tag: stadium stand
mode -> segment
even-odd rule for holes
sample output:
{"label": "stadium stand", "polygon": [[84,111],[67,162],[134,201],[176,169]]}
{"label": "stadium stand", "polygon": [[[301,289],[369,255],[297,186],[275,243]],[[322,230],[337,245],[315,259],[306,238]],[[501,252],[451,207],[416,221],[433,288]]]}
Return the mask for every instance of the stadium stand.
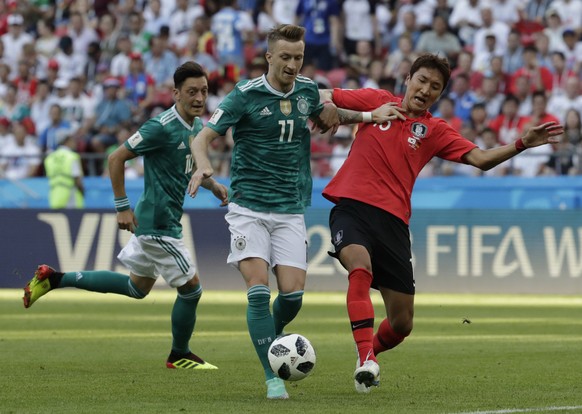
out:
{"label": "stadium stand", "polygon": [[[400,95],[411,60],[424,51],[438,52],[448,57],[454,70],[451,83],[444,94],[453,104],[454,114],[442,113],[446,105],[432,107],[433,113],[451,120],[463,134],[483,147],[504,144],[532,122],[555,117],[568,126],[562,141],[543,153],[526,153],[522,155],[529,176],[582,175],[582,95],[582,0],[377,0],[373,1],[321,0],[317,10],[311,10],[313,2],[298,0],[227,1],[223,0],[142,0],[119,2],[73,0],[65,2],[23,0],[0,2],[0,178],[44,176],[41,159],[54,149],[54,133],[60,128],[72,128],[87,176],[103,175],[105,156],[147,117],[172,105],[172,71],[184,60],[195,59],[209,71],[211,88],[206,118],[237,81],[261,74],[264,69],[265,34],[273,24],[294,22],[308,27],[307,47],[319,52],[308,53],[304,72],[324,87],[382,87]],[[338,168],[334,148],[352,138],[319,135],[313,139],[313,172],[316,177],[329,177]],[[216,172],[227,176],[232,143],[227,136],[214,147]],[[422,176],[475,175],[473,171],[436,162],[428,165]],[[523,175],[524,167],[512,166],[495,171],[495,175]],[[115,89],[115,112],[128,114],[114,121],[110,113],[111,89]],[[535,111],[535,96],[542,94],[545,99],[543,113]],[[516,112],[503,112],[507,101],[517,104]],[[483,118],[476,122],[481,107],[485,108]],[[139,165],[131,170],[139,176]],[[317,56],[326,56],[323,64]]]}

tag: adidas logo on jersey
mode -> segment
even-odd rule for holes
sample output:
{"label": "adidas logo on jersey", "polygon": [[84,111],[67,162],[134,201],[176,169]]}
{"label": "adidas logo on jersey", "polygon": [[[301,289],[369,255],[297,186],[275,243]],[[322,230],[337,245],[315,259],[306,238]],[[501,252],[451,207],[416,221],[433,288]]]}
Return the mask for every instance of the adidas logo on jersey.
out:
{"label": "adidas logo on jersey", "polygon": [[176,148],[179,150],[186,149],[186,147],[184,143],[182,141],[179,146]]}
{"label": "adidas logo on jersey", "polygon": [[268,108],[266,107],[264,107],[259,113],[259,115],[263,116],[267,116],[272,115],[272,114]]}

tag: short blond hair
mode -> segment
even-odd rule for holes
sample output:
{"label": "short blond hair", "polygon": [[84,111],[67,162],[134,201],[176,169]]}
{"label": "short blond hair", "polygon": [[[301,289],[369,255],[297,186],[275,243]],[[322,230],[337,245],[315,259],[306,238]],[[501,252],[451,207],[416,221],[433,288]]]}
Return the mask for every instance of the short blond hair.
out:
{"label": "short blond hair", "polygon": [[304,41],[305,28],[296,25],[288,24],[282,24],[277,26],[270,30],[267,36],[268,50],[272,50],[275,43],[280,40],[284,40],[289,42],[293,42]]}

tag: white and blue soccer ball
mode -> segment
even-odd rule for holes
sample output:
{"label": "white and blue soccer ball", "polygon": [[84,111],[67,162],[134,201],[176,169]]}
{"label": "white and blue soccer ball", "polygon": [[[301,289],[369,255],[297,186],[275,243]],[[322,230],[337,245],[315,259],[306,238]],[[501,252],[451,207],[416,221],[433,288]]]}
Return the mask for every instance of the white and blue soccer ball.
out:
{"label": "white and blue soccer ball", "polygon": [[313,370],[316,363],[316,356],[315,351],[309,340],[303,336],[298,334],[287,334],[276,339],[271,344],[268,351],[268,357],[271,368],[278,377],[287,381],[296,381],[306,378]]}

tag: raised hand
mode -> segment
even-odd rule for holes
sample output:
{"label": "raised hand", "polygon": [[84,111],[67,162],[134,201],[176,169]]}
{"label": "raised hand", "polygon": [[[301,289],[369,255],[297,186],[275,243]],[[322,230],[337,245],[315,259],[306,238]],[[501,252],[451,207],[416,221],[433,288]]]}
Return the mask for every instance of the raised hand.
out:
{"label": "raised hand", "polygon": [[558,136],[564,134],[564,129],[562,125],[552,121],[528,129],[526,134],[522,139],[526,148],[534,147],[549,143],[558,143],[559,141]]}

